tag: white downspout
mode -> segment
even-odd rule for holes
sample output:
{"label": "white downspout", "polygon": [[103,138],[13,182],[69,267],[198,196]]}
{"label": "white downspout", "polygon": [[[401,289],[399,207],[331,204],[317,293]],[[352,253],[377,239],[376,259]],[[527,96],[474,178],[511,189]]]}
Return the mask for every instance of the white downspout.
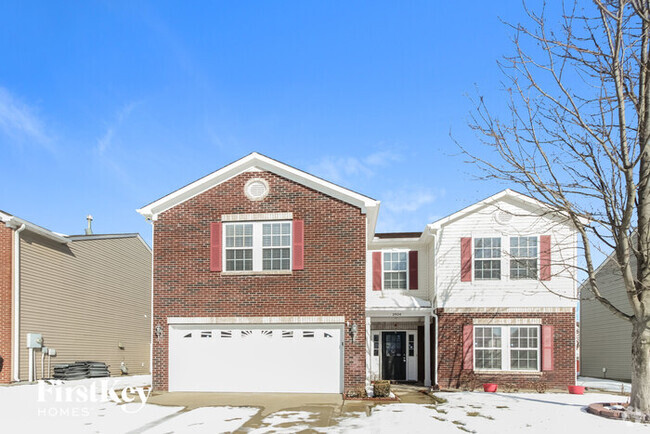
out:
{"label": "white downspout", "polygon": [[438,354],[439,350],[438,339],[438,317],[436,313],[435,314],[435,309],[432,308],[431,314],[435,321],[434,334],[435,349],[434,366],[434,380],[433,385],[438,387]]}
{"label": "white downspout", "polygon": [[155,228],[153,220],[149,220],[152,228],[151,249],[151,288],[150,295],[151,293],[150,314],[150,355],[149,368],[152,381],[152,388],[153,386],[153,351],[154,329],[154,269],[154,232]]}
{"label": "white downspout", "polygon": [[20,381],[20,233],[27,227],[23,223],[19,228],[14,231],[13,267],[14,317],[14,330],[13,361],[12,365],[14,381]]}

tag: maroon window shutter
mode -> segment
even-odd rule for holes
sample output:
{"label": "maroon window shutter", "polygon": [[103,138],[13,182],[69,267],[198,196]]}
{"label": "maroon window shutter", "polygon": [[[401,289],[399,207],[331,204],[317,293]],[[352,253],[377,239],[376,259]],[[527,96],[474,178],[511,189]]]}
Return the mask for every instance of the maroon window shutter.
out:
{"label": "maroon window shutter", "polygon": [[468,370],[473,370],[473,325],[468,324],[463,326],[463,369]]}
{"label": "maroon window shutter", "polygon": [[418,290],[418,251],[409,251],[409,290]]}
{"label": "maroon window shutter", "polygon": [[550,325],[545,325],[541,327],[542,331],[542,362],[541,366],[543,371],[550,371],[554,370],[554,357],[553,353],[554,335],[554,327]]}
{"label": "maroon window shutter", "polygon": [[551,237],[547,235],[542,235],[544,236],[540,236],[540,280],[547,281],[551,280]]}
{"label": "maroon window shutter", "polygon": [[210,271],[222,271],[222,222],[212,222],[210,225]]}
{"label": "maroon window shutter", "polygon": [[381,252],[372,252],[372,288],[375,292],[382,289],[382,271],[381,256]]}
{"label": "maroon window shutter", "polygon": [[304,270],[304,220],[293,220],[293,270]]}
{"label": "maroon window shutter", "polygon": [[461,240],[461,282],[472,282],[472,237],[462,237]]}

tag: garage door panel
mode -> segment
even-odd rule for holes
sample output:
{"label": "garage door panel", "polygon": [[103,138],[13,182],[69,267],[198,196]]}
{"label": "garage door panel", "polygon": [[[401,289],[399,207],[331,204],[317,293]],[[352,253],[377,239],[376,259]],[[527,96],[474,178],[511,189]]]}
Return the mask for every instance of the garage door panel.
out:
{"label": "garage door panel", "polygon": [[342,393],[342,327],[310,325],[306,326],[271,326],[265,325],[193,326],[170,326],[169,369],[169,388],[173,391],[271,392],[293,392]]}

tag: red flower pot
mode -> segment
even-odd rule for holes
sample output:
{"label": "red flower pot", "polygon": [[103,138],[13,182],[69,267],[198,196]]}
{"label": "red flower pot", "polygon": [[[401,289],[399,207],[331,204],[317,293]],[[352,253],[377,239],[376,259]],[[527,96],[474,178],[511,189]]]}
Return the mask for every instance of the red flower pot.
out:
{"label": "red flower pot", "polygon": [[484,392],[488,392],[493,393],[497,391],[497,384],[493,383],[485,383],[483,384]]}
{"label": "red flower pot", "polygon": [[585,386],[571,385],[569,385],[568,388],[570,394],[576,394],[581,395],[583,394],[585,390]]}

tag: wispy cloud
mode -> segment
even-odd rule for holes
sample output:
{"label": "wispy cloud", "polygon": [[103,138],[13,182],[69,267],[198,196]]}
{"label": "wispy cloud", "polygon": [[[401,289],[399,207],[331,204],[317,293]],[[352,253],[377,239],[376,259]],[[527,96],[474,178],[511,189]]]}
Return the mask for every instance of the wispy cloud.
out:
{"label": "wispy cloud", "polygon": [[134,185],[128,172],[123,166],[124,160],[128,154],[125,151],[119,140],[121,130],[124,129],[124,124],[137,106],[143,103],[140,101],[133,101],[123,105],[117,109],[111,119],[107,124],[103,133],[96,141],[94,149],[94,153],[99,163],[111,171],[116,178],[123,184],[130,187]]}
{"label": "wispy cloud", "polygon": [[395,152],[389,151],[379,151],[364,157],[350,157],[340,156],[336,157],[332,156],[327,156],[323,158],[317,163],[310,166],[308,171],[329,180],[336,182],[340,182],[351,176],[359,176],[370,177],[374,176],[377,170],[393,162],[401,160],[401,156]]}
{"label": "wispy cloud", "polygon": [[141,102],[135,101],[124,105],[124,106],[117,110],[113,120],[108,125],[103,135],[97,139],[96,150],[102,157],[108,149],[112,146],[116,131],[121,126],[125,119],[129,116],[136,106]]}
{"label": "wispy cloud", "polygon": [[405,189],[387,191],[381,195],[381,209],[378,224],[378,231],[382,232],[403,231],[417,231],[422,230],[426,224],[436,220],[435,215],[434,203],[445,196],[445,190],[432,187],[410,187]]}
{"label": "wispy cloud", "polygon": [[438,195],[431,189],[420,188],[416,190],[411,190],[389,191],[384,194],[382,198],[382,208],[391,212],[398,213],[414,212],[420,209],[424,206],[432,203],[437,199]]}
{"label": "wispy cloud", "polygon": [[0,132],[15,143],[22,144],[27,143],[36,144],[52,151],[54,150],[53,139],[46,131],[44,123],[37,114],[35,109],[22,101],[5,88],[0,87]]}

